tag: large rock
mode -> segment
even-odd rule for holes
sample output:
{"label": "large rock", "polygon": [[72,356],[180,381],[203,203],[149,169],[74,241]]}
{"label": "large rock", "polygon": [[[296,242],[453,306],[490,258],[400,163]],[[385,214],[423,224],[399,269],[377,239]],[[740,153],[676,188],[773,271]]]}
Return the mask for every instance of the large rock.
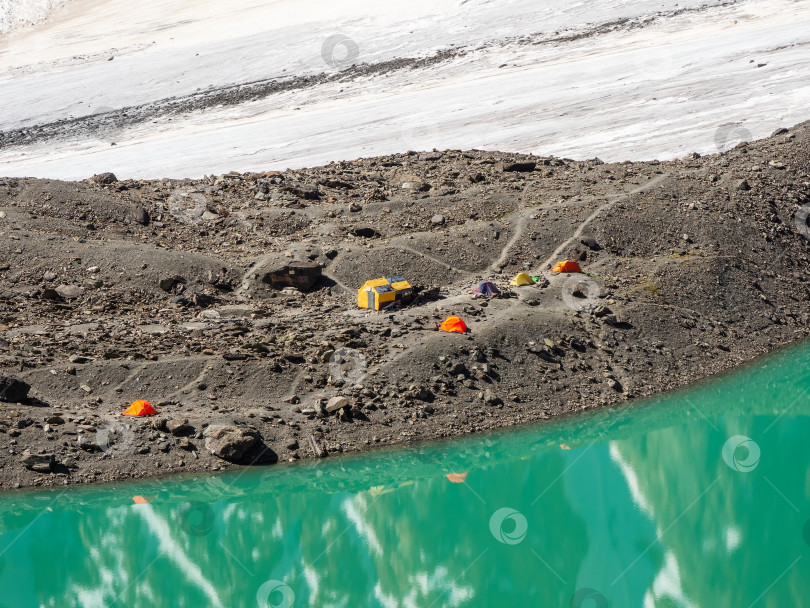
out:
{"label": "large rock", "polygon": [[502,399],[495,393],[490,389],[486,389],[483,396],[483,399],[486,404],[491,406],[495,406],[503,404]]}
{"label": "large rock", "polygon": [[92,182],[103,185],[107,185],[112,184],[118,181],[116,175],[110,172],[102,172],[104,173],[96,174],[90,178]]}
{"label": "large rock", "polygon": [[41,454],[33,454],[26,450],[23,454],[23,464],[27,469],[38,472],[47,473],[52,471],[55,461],[55,457],[53,453]]}
{"label": "large rock", "polygon": [[580,239],[580,243],[586,246],[590,249],[596,251],[601,250],[601,246],[596,239],[590,236],[585,236]]}
{"label": "large rock", "polygon": [[128,217],[134,221],[142,225],[148,225],[150,222],[150,216],[147,210],[143,207],[138,205],[133,205],[130,209],[128,213]]}
{"label": "large rock", "polygon": [[84,294],[84,289],[77,285],[59,285],[55,290],[58,295],[63,298],[67,300],[76,299]]}
{"label": "large rock", "polygon": [[23,381],[13,377],[7,376],[0,376],[0,401],[7,402],[21,402],[27,399],[28,393],[30,389],[30,385]]}
{"label": "large rock", "polygon": [[436,397],[431,390],[425,386],[421,386],[411,385],[409,392],[412,397],[418,400],[423,401],[432,401]]}
{"label": "large rock", "polygon": [[327,412],[332,413],[341,409],[349,405],[348,399],[342,396],[331,397],[327,403],[325,408]]}
{"label": "large rock", "polygon": [[173,418],[166,421],[165,427],[173,436],[179,436],[190,435],[194,433],[194,427],[189,423],[188,419],[182,418]]}
{"label": "large rock", "polygon": [[260,441],[260,435],[255,429],[228,425],[211,425],[204,432],[205,446],[213,455],[230,462],[236,462],[242,459],[246,453]]}
{"label": "large rock", "polygon": [[502,168],[503,172],[530,172],[535,170],[536,166],[536,162],[516,162],[512,163],[503,163]]}
{"label": "large rock", "polygon": [[302,290],[307,290],[314,286],[320,279],[322,269],[320,265],[316,263],[304,262],[292,262],[288,264],[267,272],[262,278],[263,282],[269,284],[273,287],[279,289],[289,286],[295,287]]}

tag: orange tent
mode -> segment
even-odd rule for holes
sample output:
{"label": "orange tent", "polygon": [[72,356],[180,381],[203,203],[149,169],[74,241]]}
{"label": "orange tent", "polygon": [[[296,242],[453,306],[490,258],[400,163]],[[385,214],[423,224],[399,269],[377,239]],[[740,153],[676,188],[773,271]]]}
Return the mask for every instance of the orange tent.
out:
{"label": "orange tent", "polygon": [[440,327],[441,330],[448,332],[465,333],[468,329],[466,325],[463,320],[458,317],[454,316],[450,316],[444,320]]}
{"label": "orange tent", "polygon": [[573,273],[581,273],[582,271],[579,265],[576,261],[572,260],[568,260],[561,262],[557,263],[553,270],[554,273],[564,272]]}
{"label": "orange tent", "polygon": [[142,416],[153,415],[159,413],[151,405],[148,401],[142,400],[138,400],[133,402],[130,406],[122,415]]}

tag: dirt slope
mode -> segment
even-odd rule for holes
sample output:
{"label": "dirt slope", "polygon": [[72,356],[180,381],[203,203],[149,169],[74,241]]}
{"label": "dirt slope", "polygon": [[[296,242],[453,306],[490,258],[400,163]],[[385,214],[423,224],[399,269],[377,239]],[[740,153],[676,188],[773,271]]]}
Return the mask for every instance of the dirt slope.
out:
{"label": "dirt slope", "polygon": [[[246,435],[258,431],[239,462],[258,464],[461,434],[529,422],[660,392],[716,373],[808,335],[810,229],[802,206],[810,204],[808,122],[769,138],[720,155],[669,162],[606,164],[473,151],[412,153],[281,173],[213,176],[200,181],[61,182],[18,178],[0,179],[0,373],[31,385],[27,401],[0,403],[0,487],[88,482],[231,466],[206,449],[206,432],[211,425],[230,425]],[[399,272],[424,290],[412,307],[378,313],[357,310],[356,289],[367,279]],[[320,262],[326,276],[310,291],[276,290],[262,280],[268,271],[293,260]],[[553,262],[578,256],[588,281],[572,297],[569,276],[551,274]],[[146,420],[119,416],[134,399],[148,399],[161,413]],[[509,297],[485,301],[471,298],[470,290],[483,279],[493,280]],[[435,331],[447,314],[461,315],[472,330],[466,337]],[[523,270],[541,278],[535,286],[508,289],[508,280]],[[342,413],[322,410],[335,395],[348,398]]]}

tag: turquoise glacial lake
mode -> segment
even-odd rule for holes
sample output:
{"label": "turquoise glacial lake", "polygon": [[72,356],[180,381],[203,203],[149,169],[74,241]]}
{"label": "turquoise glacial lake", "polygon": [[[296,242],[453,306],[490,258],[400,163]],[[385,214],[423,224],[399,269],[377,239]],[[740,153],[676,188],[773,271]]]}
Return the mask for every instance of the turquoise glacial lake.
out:
{"label": "turquoise glacial lake", "polygon": [[0,606],[10,608],[65,607],[377,607],[752,608],[810,607],[810,345],[801,345],[689,390],[630,405],[532,427],[444,443],[289,465],[243,469],[222,474],[100,486],[0,494]]}

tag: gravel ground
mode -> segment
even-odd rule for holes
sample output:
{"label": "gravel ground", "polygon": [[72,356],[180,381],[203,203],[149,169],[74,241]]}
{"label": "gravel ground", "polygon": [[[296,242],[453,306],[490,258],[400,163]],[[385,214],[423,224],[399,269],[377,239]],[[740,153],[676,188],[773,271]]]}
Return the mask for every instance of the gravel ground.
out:
{"label": "gravel ground", "polygon": [[[609,164],[476,151],[410,153],[294,171],[211,176],[202,180],[118,181],[108,173],[77,183],[17,178],[0,181],[0,488],[96,482],[326,456],[518,425],[638,398],[689,384],[806,337],[810,329],[808,277],[810,188],[807,122],[761,141],[741,145],[725,154],[663,162]],[[420,290],[412,305],[382,313],[357,310],[356,291],[367,278],[402,273]],[[324,275],[309,291],[270,285],[269,272],[293,261],[318,262]],[[450,313],[463,317],[472,331],[465,336],[436,331],[440,321]],[[484,278],[496,282],[505,296],[487,301],[471,297],[470,290]],[[148,399],[160,414],[146,418],[121,417],[121,412],[136,399]],[[569,257],[579,258],[585,275],[552,275],[552,264]],[[535,286],[508,287],[509,279],[522,270],[541,278]]]}

